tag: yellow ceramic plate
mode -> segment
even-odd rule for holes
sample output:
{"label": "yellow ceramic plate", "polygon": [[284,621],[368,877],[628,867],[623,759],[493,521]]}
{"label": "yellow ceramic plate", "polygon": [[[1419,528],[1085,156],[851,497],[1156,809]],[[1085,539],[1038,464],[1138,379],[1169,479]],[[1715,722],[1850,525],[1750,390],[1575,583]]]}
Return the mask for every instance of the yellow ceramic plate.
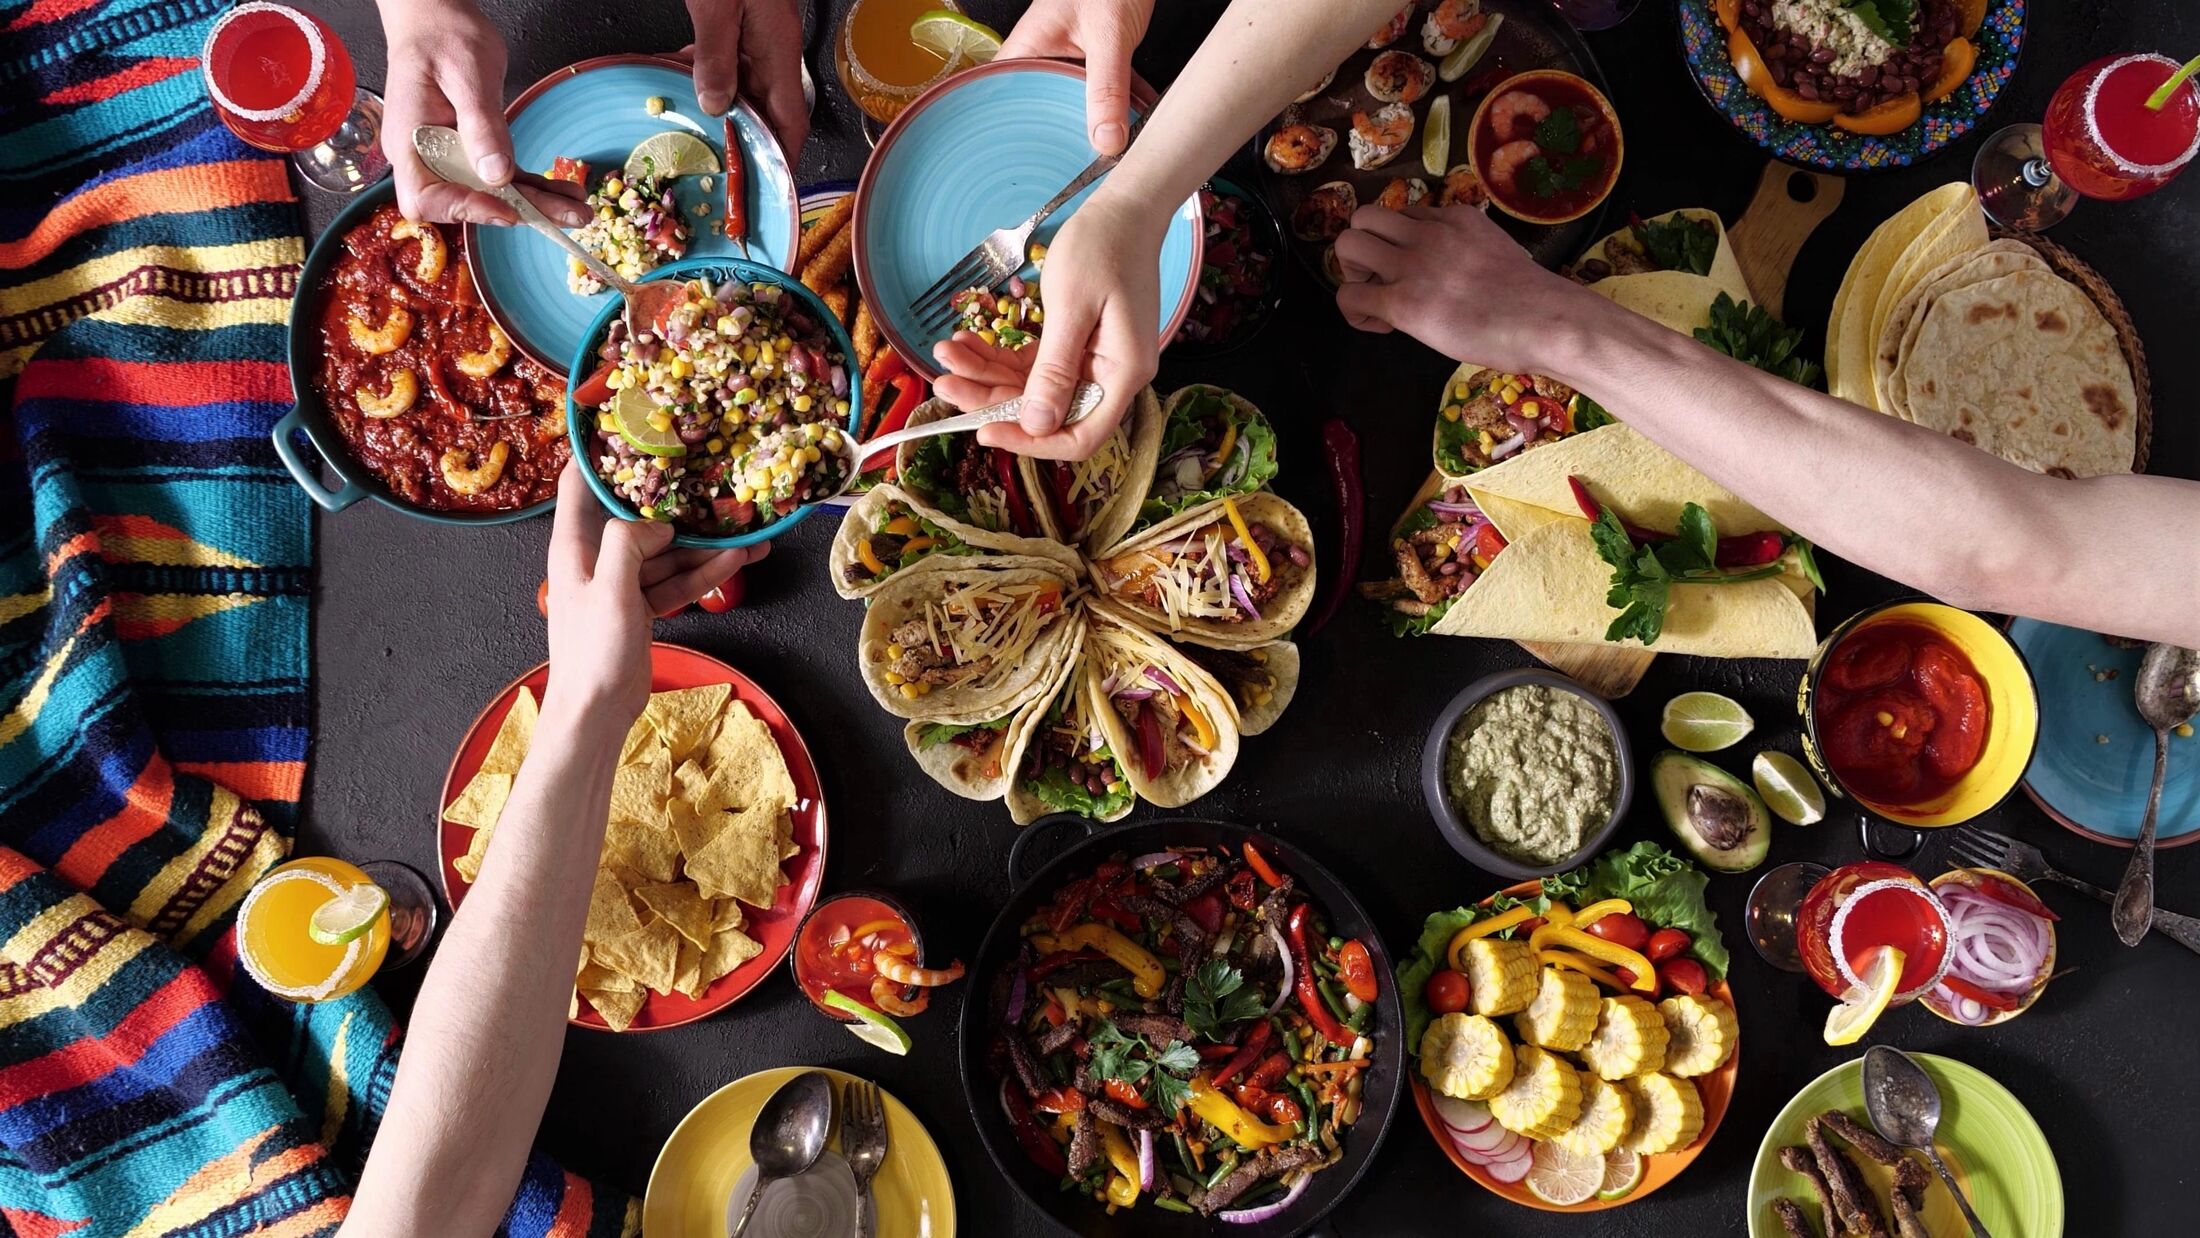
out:
{"label": "yellow ceramic plate", "polygon": [[[778,1088],[807,1068],[787,1067],[758,1072],[727,1084],[701,1102],[677,1126],[660,1153],[650,1177],[644,1201],[644,1231],[652,1238],[722,1238],[727,1226],[727,1201],[737,1180],[751,1163],[748,1148],[753,1117]],[[878,1238],[955,1238],[956,1224],[953,1191],[944,1161],[926,1129],[910,1110],[890,1093],[883,1093],[888,1116],[889,1154],[872,1187],[877,1206]],[[858,1077],[828,1069],[836,1091]],[[831,1148],[839,1149],[837,1130]]]}

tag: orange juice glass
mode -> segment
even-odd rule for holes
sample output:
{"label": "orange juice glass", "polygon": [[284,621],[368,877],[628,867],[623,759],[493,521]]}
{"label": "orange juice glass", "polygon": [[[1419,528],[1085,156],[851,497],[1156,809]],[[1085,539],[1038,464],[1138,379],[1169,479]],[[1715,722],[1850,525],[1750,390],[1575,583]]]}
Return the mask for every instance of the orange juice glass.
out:
{"label": "orange juice glass", "polygon": [[923,13],[944,9],[961,13],[961,6],[951,0],[857,0],[844,19],[834,43],[836,65],[844,88],[865,114],[882,124],[890,121],[928,87],[965,65],[960,61],[950,63],[910,39],[910,27]]}
{"label": "orange juice glass", "polygon": [[[420,876],[404,866],[380,861],[361,866],[331,857],[305,857],[277,866],[257,882],[239,909],[236,929],[239,958],[255,981],[269,992],[289,1000],[308,1003],[342,998],[366,984],[384,965],[398,966],[422,952],[434,925],[434,904]],[[365,933],[340,946],[315,942],[308,929],[315,913],[345,890],[364,884],[380,886],[391,900]]]}

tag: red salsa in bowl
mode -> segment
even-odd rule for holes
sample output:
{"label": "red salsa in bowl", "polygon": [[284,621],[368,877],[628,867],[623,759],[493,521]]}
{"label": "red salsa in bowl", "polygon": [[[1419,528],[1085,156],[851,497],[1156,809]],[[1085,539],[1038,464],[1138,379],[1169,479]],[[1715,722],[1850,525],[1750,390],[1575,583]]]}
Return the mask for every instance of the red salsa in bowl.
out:
{"label": "red salsa in bowl", "polygon": [[1262,327],[1277,302],[1277,286],[1273,265],[1282,247],[1280,228],[1263,203],[1219,176],[1199,190],[1204,232],[1199,280],[1189,310],[1174,343],[1188,353],[1218,353],[1245,343]]}
{"label": "red salsa in bowl", "polygon": [[1514,76],[1494,86],[1475,111],[1469,127],[1470,164],[1493,204],[1506,213],[1531,224],[1558,224],[1581,218],[1602,203],[1611,191],[1623,163],[1624,145],[1616,112],[1600,91],[1580,76],[1557,70],[1535,70]]}

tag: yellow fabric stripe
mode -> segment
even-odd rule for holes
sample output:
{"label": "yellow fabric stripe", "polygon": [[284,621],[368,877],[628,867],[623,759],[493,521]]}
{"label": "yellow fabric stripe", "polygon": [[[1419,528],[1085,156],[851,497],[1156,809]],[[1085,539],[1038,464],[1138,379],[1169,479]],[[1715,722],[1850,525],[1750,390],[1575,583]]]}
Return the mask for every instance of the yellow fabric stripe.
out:
{"label": "yellow fabric stripe", "polygon": [[52,596],[50,585],[33,592],[4,596],[0,596],[0,624],[11,622],[25,615],[42,608],[50,603]]}
{"label": "yellow fabric stripe", "polygon": [[88,316],[102,321],[128,325],[147,325],[179,329],[203,330],[238,325],[286,325],[291,304],[287,298],[263,296],[245,300],[214,302],[175,300],[153,293],[131,297]]}
{"label": "yellow fabric stripe", "polygon": [[[164,266],[186,271],[221,271],[302,263],[304,252],[303,241],[294,236],[227,245],[197,246],[148,245],[104,254],[53,275],[26,283],[0,287],[0,315],[22,314],[43,308],[54,314],[64,314],[66,305],[86,295],[88,290],[118,280],[140,266]],[[267,296],[278,295],[271,286]]]}
{"label": "yellow fabric stripe", "polygon": [[0,718],[0,747],[4,747],[24,733],[39,714],[60,671],[66,664],[80,633],[74,633],[60,646],[14,708]]}

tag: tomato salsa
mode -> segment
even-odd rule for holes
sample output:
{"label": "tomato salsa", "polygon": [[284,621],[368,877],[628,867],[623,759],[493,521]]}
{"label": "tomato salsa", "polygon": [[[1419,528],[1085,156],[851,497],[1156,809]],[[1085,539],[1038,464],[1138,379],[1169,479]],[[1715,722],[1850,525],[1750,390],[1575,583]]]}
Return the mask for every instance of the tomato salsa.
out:
{"label": "tomato salsa", "polygon": [[1864,801],[1899,810],[1931,805],[1952,790],[1980,760],[1993,720],[1986,683],[1966,654],[1949,636],[1928,624],[1896,619],[1860,625],[1831,650],[1816,691],[1817,740],[1825,761],[1847,789]]}
{"label": "tomato salsa", "polygon": [[1623,145],[1610,105],[1594,87],[1576,75],[1555,71],[1538,71],[1517,76],[1497,85],[1474,115],[1470,137],[1473,165],[1492,201],[1508,213],[1529,222],[1556,223],[1578,218],[1595,207],[1609,194],[1620,168]]}
{"label": "tomato salsa", "polygon": [[823,1005],[826,992],[838,992],[850,1000],[874,1008],[880,1004],[873,994],[874,983],[880,979],[874,960],[881,950],[916,955],[917,938],[906,917],[896,908],[870,895],[848,894],[820,903],[802,923],[793,951],[794,976],[803,993],[824,1012],[845,1022],[851,1016]]}

